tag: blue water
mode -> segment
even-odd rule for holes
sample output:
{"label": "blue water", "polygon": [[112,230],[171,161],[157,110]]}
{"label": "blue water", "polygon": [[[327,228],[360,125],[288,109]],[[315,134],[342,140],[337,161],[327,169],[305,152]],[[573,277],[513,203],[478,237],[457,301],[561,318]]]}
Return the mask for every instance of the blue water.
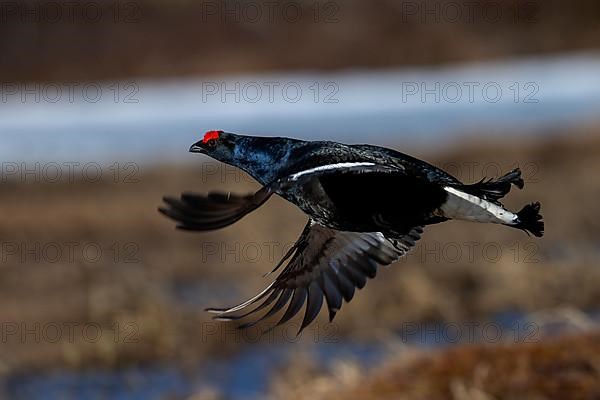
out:
{"label": "blue water", "polygon": [[6,385],[6,389],[9,399],[54,399],[58,400],[83,399],[89,400],[102,399],[163,399],[169,396],[183,396],[192,392],[192,388],[186,378],[178,371],[173,368],[163,367],[165,368],[134,368],[118,371],[103,371],[73,372],[64,371],[45,375],[27,375],[15,376],[9,379]]}
{"label": "blue water", "polygon": [[250,344],[245,349],[228,358],[206,360],[195,368],[181,369],[168,365],[155,365],[140,367],[130,367],[114,370],[60,371],[52,373],[32,373],[9,376],[5,382],[6,393],[12,399],[50,400],[79,399],[127,399],[142,400],[183,398],[207,388],[212,388],[227,398],[236,399],[259,399],[268,391],[269,379],[283,367],[287,366],[291,358],[301,355],[308,355],[327,371],[336,360],[351,360],[367,370],[395,351],[402,351],[398,344],[412,348],[438,349],[465,343],[489,343],[532,342],[540,340],[539,331],[530,329],[530,322],[521,313],[508,311],[497,315],[493,322],[463,322],[443,324],[409,324],[384,341],[356,342],[340,339],[329,341],[323,340],[310,343],[310,330],[304,332],[308,336],[297,342],[290,340],[286,343]]}
{"label": "blue water", "polygon": [[[0,134],[4,143],[0,148],[0,158],[4,161],[123,161],[148,162],[191,159],[186,149],[208,129],[220,129],[250,134],[289,136],[308,139],[330,139],[351,142],[367,142],[408,147],[421,144],[442,145],[464,134],[489,135],[506,135],[531,131],[549,134],[557,129],[600,120],[600,54],[592,53],[512,60],[499,62],[422,68],[247,76],[216,78],[151,81],[133,79],[129,82],[100,82],[101,95],[97,100],[83,94],[83,82],[70,98],[65,87],[55,103],[50,102],[55,96],[48,84],[27,88],[35,94],[24,95],[25,89],[3,97],[0,107]],[[289,87],[299,88],[297,97]],[[121,91],[115,101],[115,87]],[[137,91],[131,92],[130,83]],[[277,88],[269,91],[275,83]]]}
{"label": "blue water", "polygon": [[[113,371],[93,370],[78,372],[63,371],[47,374],[23,374],[9,377],[5,385],[8,396],[12,399],[42,400],[97,399],[120,399],[143,400],[183,398],[207,388],[215,388],[227,398],[253,399],[258,398],[267,391],[269,380],[273,372],[286,365],[294,349],[294,345],[262,345],[242,352],[230,359],[210,360],[192,371],[185,371],[169,366],[133,367]],[[376,345],[338,343],[334,344],[320,344],[313,349],[314,358],[326,368],[339,357],[349,357],[365,366],[371,365],[383,356],[383,350]]]}

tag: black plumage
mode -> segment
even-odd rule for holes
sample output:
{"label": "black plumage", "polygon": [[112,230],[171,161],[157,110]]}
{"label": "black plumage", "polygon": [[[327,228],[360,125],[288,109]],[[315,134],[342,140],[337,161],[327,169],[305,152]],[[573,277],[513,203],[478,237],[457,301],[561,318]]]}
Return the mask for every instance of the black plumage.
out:
{"label": "black plumage", "polygon": [[202,153],[246,171],[264,186],[257,192],[244,196],[220,193],[201,194],[183,193],[180,198],[164,197],[166,206],[159,208],[161,212],[177,222],[179,228],[194,231],[208,231],[228,226],[262,205],[275,193],[295,204],[309,216],[309,220],[298,241],[275,267],[272,272],[283,268],[273,283],[256,296],[234,307],[208,310],[222,320],[251,319],[239,327],[252,326],[285,310],[275,326],[285,323],[306,306],[300,331],[314,320],[325,302],[331,321],[341,307],[344,299],[347,303],[353,298],[355,290],[363,288],[368,280],[375,277],[379,266],[391,264],[409,251],[421,237],[424,226],[458,218],[482,222],[498,223],[518,228],[540,237],[543,233],[543,222],[539,213],[539,203],[528,205],[516,214],[505,209],[499,201],[513,186],[524,187],[518,168],[500,178],[467,185],[437,167],[394,150],[370,145],[348,145],[332,142],[311,142],[292,139],[244,136],[220,131],[210,131],[202,140],[191,147],[190,151]]}

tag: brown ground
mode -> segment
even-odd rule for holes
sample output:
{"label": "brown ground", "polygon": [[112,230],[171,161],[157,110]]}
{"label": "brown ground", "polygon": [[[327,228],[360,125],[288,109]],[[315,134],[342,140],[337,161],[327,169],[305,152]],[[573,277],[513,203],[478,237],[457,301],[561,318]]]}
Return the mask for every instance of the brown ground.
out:
{"label": "brown ground", "polygon": [[[253,342],[252,338],[231,335],[229,325],[214,322],[201,310],[207,306],[234,304],[267,284],[261,275],[272,267],[301,230],[306,218],[294,207],[277,198],[232,227],[212,233],[191,234],[173,230],[173,224],[155,212],[162,196],[188,190],[230,189],[242,192],[257,187],[246,177],[201,174],[200,162],[192,166],[167,166],[141,169],[138,183],[114,183],[107,172],[105,182],[41,183],[10,181],[0,185],[2,222],[0,226],[3,247],[0,274],[1,367],[4,371],[37,368],[108,366],[149,361],[172,361],[183,364],[196,362],[207,356],[223,356]],[[600,233],[598,158],[600,143],[597,128],[584,128],[563,139],[543,141],[522,139],[514,146],[480,142],[438,154],[414,153],[456,173],[459,178],[475,182],[486,169],[500,167],[504,172],[517,165],[524,167],[526,190],[511,193],[505,204],[516,209],[528,201],[539,200],[543,205],[547,235],[542,239],[529,238],[521,232],[503,227],[454,222],[428,228],[424,239],[409,257],[384,270],[349,304],[345,305],[332,326],[321,317],[316,326],[339,338],[347,336],[384,339],[390,330],[399,329],[407,322],[487,320],[499,311],[512,310],[526,312],[566,305],[582,310],[597,310],[600,303],[600,275],[597,244]],[[91,244],[104,250],[98,261],[82,254],[82,247]],[[57,261],[47,248],[56,244],[64,253]],[[96,341],[93,327],[84,324],[98,324],[103,334]],[[73,260],[67,256],[67,243],[75,248]],[[72,341],[67,334],[69,324],[76,324]],[[474,165],[474,176],[467,174],[467,165]],[[275,242],[273,254],[268,254],[269,242]],[[57,325],[63,335],[55,341]],[[47,250],[35,251],[36,245]]]}
{"label": "brown ground", "polygon": [[340,364],[332,375],[323,375],[313,368],[311,376],[309,366],[304,365],[304,372],[290,371],[273,385],[273,399],[302,399],[389,400],[393,399],[422,400],[452,399],[457,400],[528,399],[596,399],[600,397],[600,335],[598,333],[568,337],[531,344],[495,345],[474,345],[451,348],[440,353],[400,355],[394,357],[385,365],[369,372],[362,371],[351,364]]}
{"label": "brown ground", "polygon": [[477,1],[463,0],[391,1],[383,0],[319,1],[303,0],[275,2],[231,0],[225,2],[209,0],[191,1],[114,0],[102,2],[88,0],[74,1],[40,1],[23,0],[3,3],[0,8],[0,74],[5,84],[17,81],[63,81],[74,82],[121,78],[218,74],[295,69],[300,70],[432,64],[488,60],[519,56],[594,49],[600,48],[600,4],[594,0]]}

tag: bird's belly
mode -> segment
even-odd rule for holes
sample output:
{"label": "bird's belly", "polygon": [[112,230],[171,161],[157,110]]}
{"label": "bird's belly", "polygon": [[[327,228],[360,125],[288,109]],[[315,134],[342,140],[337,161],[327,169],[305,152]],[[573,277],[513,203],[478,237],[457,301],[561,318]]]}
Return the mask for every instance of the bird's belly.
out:
{"label": "bird's belly", "polygon": [[390,233],[403,232],[423,223],[423,218],[425,214],[413,207],[403,207],[401,199],[407,199],[397,195],[398,200],[394,201],[390,198],[381,197],[367,190],[363,190],[359,187],[347,185],[345,189],[349,192],[338,196],[332,196],[331,190],[327,191],[319,180],[315,179],[305,184],[288,189],[280,195],[297,206],[311,218],[322,225],[336,230],[360,232],[374,232],[389,231]]}
{"label": "bird's belly", "polygon": [[345,231],[353,231],[364,232],[379,231],[372,222],[372,218],[368,218],[362,213],[349,213],[343,212],[332,201],[323,188],[318,180],[315,180],[297,187],[290,188],[279,194],[288,201],[294,204],[316,222],[323,226],[333,229]]}

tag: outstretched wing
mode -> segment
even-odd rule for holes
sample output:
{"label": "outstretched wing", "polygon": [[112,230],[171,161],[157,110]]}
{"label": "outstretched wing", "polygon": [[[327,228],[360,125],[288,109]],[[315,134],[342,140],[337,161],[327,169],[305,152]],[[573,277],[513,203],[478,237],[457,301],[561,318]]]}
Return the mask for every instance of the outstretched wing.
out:
{"label": "outstretched wing", "polygon": [[262,205],[273,194],[269,187],[264,187],[256,193],[242,196],[229,193],[210,193],[206,195],[190,193],[183,193],[180,198],[168,197],[162,198],[167,205],[158,209],[161,213],[178,222],[177,228],[185,230],[198,231],[205,231],[219,229],[234,223],[244,216]]}
{"label": "outstretched wing", "polygon": [[324,227],[310,220],[301,236],[272,272],[280,268],[286,260],[291,259],[274,282],[256,296],[234,307],[223,309],[210,309],[206,310],[218,314],[217,319],[224,320],[236,320],[253,315],[273,304],[269,310],[259,318],[244,324],[240,328],[250,327],[272,316],[288,305],[287,309],[275,326],[285,323],[300,311],[306,301],[306,309],[299,333],[317,317],[325,298],[328,306],[330,322],[342,305],[342,300],[349,302],[354,296],[355,288],[361,289],[365,286],[367,278],[375,278],[379,265],[388,265],[406,253],[413,247],[423,231],[422,226],[415,227],[407,234],[399,238],[389,239],[379,232],[366,233],[339,231]]}

